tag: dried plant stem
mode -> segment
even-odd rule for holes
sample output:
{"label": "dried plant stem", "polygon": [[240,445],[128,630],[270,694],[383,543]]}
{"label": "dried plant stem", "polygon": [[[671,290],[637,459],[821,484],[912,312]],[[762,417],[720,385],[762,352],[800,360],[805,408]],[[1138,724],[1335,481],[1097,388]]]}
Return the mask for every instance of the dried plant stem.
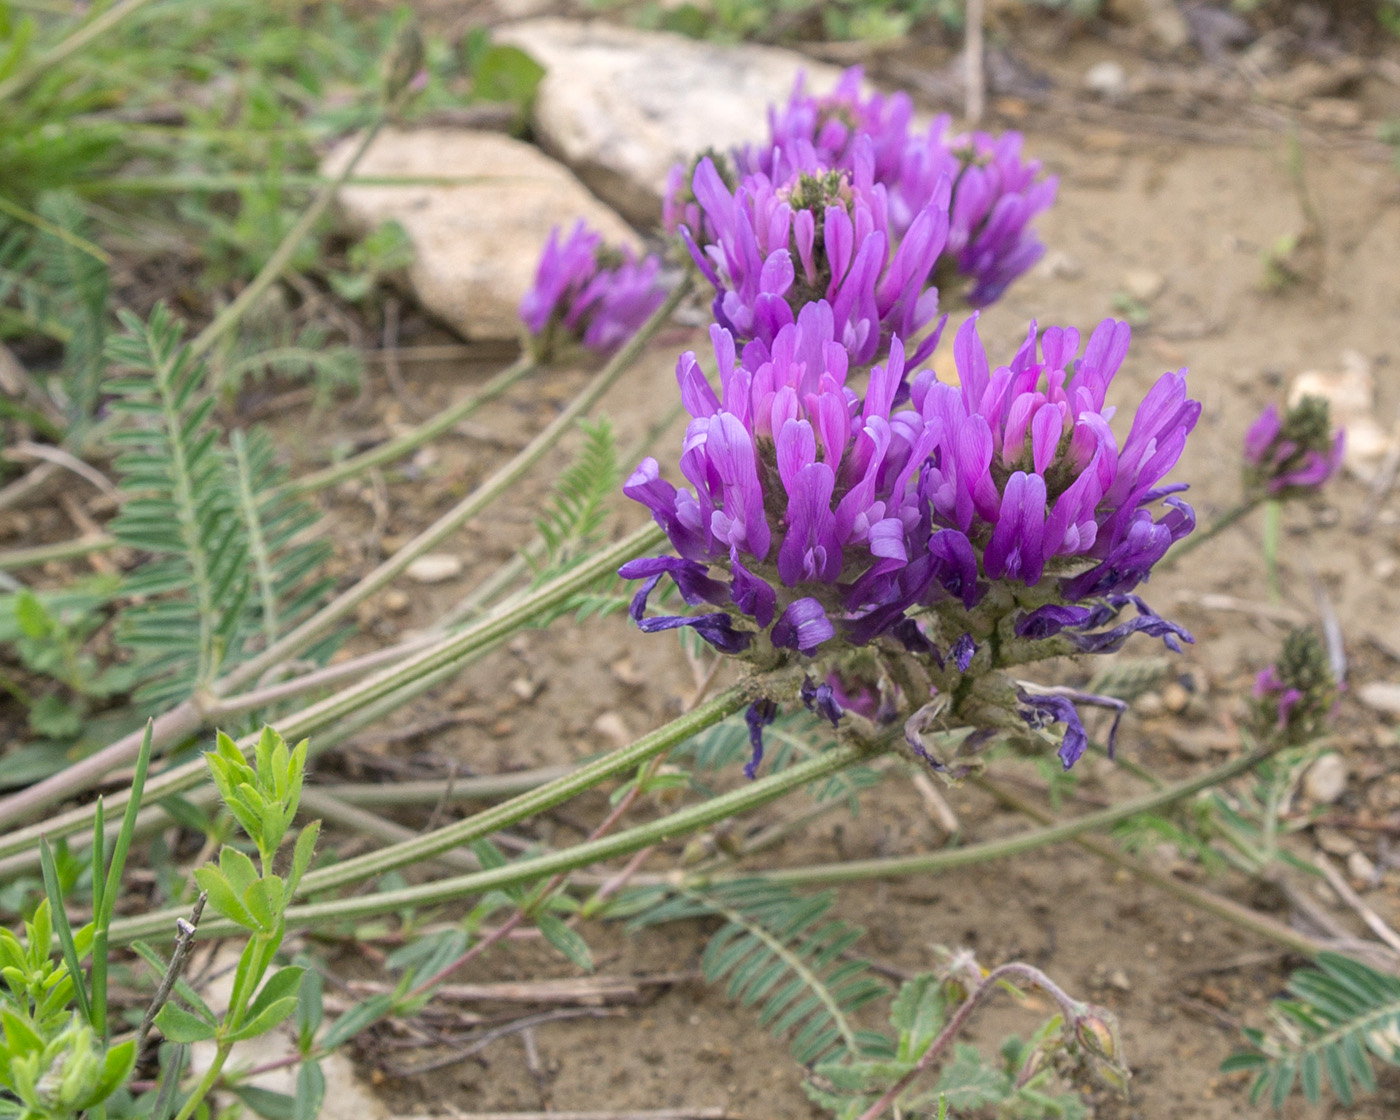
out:
{"label": "dried plant stem", "polygon": [[0,551],[0,571],[40,565],[53,561],[75,559],[112,549],[118,544],[114,537],[104,534],[84,536],[51,544]]}
{"label": "dried plant stem", "polygon": [[184,968],[193,945],[195,936],[208,895],[202,891],[196,901],[188,919],[177,919],[177,933],[172,955],[150,1004],[144,1014],[136,1035],[136,1048],[139,1055],[156,1017],[167,1001]]}

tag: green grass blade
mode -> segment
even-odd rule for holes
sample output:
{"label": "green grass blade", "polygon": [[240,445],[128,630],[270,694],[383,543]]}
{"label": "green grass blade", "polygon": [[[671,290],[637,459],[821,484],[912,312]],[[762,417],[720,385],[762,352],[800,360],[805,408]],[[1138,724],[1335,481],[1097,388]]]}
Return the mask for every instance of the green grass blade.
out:
{"label": "green grass blade", "polygon": [[64,900],[51,847],[45,838],[41,838],[40,849],[42,872],[55,930],[58,936],[64,960],[72,980],[74,997],[85,1020],[92,1023],[92,1011],[87,992],[84,986],[80,963],[70,924],[64,906]]}

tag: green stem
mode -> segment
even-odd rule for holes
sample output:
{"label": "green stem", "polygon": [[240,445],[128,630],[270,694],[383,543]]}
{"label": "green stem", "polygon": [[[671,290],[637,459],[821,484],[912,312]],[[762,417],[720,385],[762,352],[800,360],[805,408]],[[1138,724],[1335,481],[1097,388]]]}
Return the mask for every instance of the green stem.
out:
{"label": "green stem", "polygon": [[322,489],[373,468],[400,458],[447,431],[537,368],[529,356],[523,356],[487,382],[480,391],[454,404],[418,426],[361,454],[307,475],[293,479],[276,488],[272,493],[303,494]]}
{"label": "green stem", "polygon": [[86,536],[53,544],[7,550],[0,553],[0,570],[7,570],[78,558],[108,550],[117,546],[116,539],[105,534]]}
{"label": "green stem", "polygon": [[1173,567],[1184,556],[1206,543],[1251,513],[1259,504],[1259,499],[1251,499],[1243,502],[1221,514],[1205,528],[1199,529],[1170,548],[1160,563],[1156,566],[1158,571]]}
{"label": "green stem", "polygon": [[234,1044],[229,1041],[219,1041],[213,1060],[177,1115],[175,1120],[187,1120],[213,1089],[217,1082]]}
{"label": "green stem", "polygon": [[[835,773],[870,755],[872,748],[846,744],[720,796],[632,829],[534,858],[517,861],[498,868],[390,891],[292,907],[286,912],[289,926],[304,927],[381,915],[413,907],[437,905],[490,891],[524,884],[676,839],[761,806],[792,790]],[[164,933],[167,923],[163,915],[131,919],[112,928],[113,941],[120,943]],[[221,922],[201,927],[200,934],[219,937],[236,931],[233,923]],[[328,868],[324,874],[333,879],[339,868]]]}
{"label": "green stem", "polygon": [[[466,658],[512,634],[528,622],[558,608],[624,562],[659,544],[665,537],[659,528],[649,524],[530,594],[399,664],[337,693],[281,721],[279,729],[289,741],[301,738],[406,686],[413,688],[431,674],[449,672]],[[0,837],[0,859],[31,850],[42,834],[54,839],[91,827],[92,807],[81,807]],[[168,770],[150,782],[145,796],[153,802],[203,782],[206,772],[203,760],[198,758]],[[207,701],[189,730],[194,730],[204,718],[218,718],[218,701]],[[129,795],[118,792],[110,800],[112,806],[125,805]],[[238,743],[243,750],[250,751],[257,738],[250,735]],[[1,873],[14,870],[7,862]]]}
{"label": "green stem", "polygon": [[1272,751],[1258,749],[1189,779],[1145,794],[1106,809],[1004,839],[918,855],[854,861],[767,870],[740,870],[686,880],[696,886],[739,878],[759,878],[792,886],[928,874],[1013,856],[1078,837],[1083,833],[1101,830],[1130,817],[1161,808],[1251,770],[1271,756]]}

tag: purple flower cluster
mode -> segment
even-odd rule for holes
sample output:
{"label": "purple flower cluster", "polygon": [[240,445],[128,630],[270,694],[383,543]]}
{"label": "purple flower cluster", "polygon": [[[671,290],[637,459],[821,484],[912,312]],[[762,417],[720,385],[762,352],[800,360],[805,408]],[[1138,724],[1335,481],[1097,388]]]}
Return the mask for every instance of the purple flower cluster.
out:
{"label": "purple flower cluster", "polygon": [[[1145,396],[1120,443],[1108,391],[1129,349],[1129,327],[1102,322],[1083,346],[1077,329],[1035,327],[1008,364],[992,369],[971,317],[957,334],[955,384],[919,368],[941,335],[937,283],[960,274],[971,280],[971,303],[988,303],[1042,254],[1029,222],[1053,200],[1056,183],[1020,157],[1020,137],[948,136],[946,118],[915,134],[907,96],[862,95],[860,71],[852,70],[829,97],[811,98],[799,83],[786,109],[770,113],[771,143],[673,171],[664,215],[716,292],[710,335],[719,384],[713,388],[694,352],[680,356],[676,378],[690,418],[678,464],[688,488],[666,481],[656,460],[645,459],[623,487],[665,530],[675,554],[634,560],[620,574],[641,580],[630,614],[645,632],[690,627],[716,648],[767,670],[818,658],[796,698],[836,725],[849,710],[892,721],[901,696],[910,746],[929,761],[916,730],[930,720],[960,719],[976,728],[969,745],[1001,730],[1065,724],[1060,756],[1068,768],[1089,743],[1075,704],[1123,705],[1084,693],[1028,693],[1005,670],[1061,653],[1109,653],[1140,632],[1176,648],[1191,635],[1153,612],[1134,592],[1171,545],[1195,528],[1181,485],[1163,484],[1201,413],[1187,396],[1184,372],[1165,373]],[[775,696],[762,696],[748,711],[753,773],[761,760],[763,728],[776,716]],[[648,616],[648,599],[666,575],[693,613]]]}
{"label": "purple flower cluster", "polygon": [[[896,339],[886,363],[873,368],[863,398],[847,387],[848,353],[836,340],[832,308],[821,301],[809,304],[765,346],[750,344],[739,358],[730,332],[717,325],[710,330],[721,384],[718,396],[704,378],[694,353],[683,354],[676,371],[683,401],[692,416],[679,466],[694,489],[678,489],[662,478],[655,459],[644,460],[623,491],[649,508],[679,555],[632,561],[620,574],[646,580],[633,601],[632,616],[645,631],[690,626],[722,651],[763,656],[757,640],[810,657],[887,637],[948,673],[967,673],[984,637],[1008,620],[1006,639],[1032,645],[1053,640],[1055,651],[1111,652],[1135,632],[1162,638],[1172,648],[1191,637],[1131,593],[1171,545],[1195,526],[1191,510],[1161,478],[1175,465],[1201,408],[1186,396],[1184,373],[1165,373],[1144,399],[1121,446],[1109,426],[1108,388],[1128,350],[1129,328],[1110,319],[1096,328],[1081,357],[1078,331],[1058,327],[1030,336],[1009,364],[992,370],[970,318],[954,345],[959,384],[944,384],[929,369],[915,374],[905,399],[905,355]],[[688,605],[714,608],[702,615],[646,617],[647,596],[667,573]],[[1052,706],[1023,704],[1022,715],[1031,723],[1074,713],[1069,701]],[[1104,630],[1129,605],[1137,616]],[[829,715],[836,700],[823,694],[821,711]]]}
{"label": "purple flower cluster", "polygon": [[[642,618],[647,594],[663,572],[671,574],[687,603],[731,607],[769,635],[774,646],[811,654],[836,635],[836,620],[860,609],[873,588],[889,586],[909,561],[910,530],[927,523],[917,491],[918,472],[933,447],[917,413],[891,413],[904,377],[903,348],[896,340],[886,363],[873,369],[863,401],[845,385],[850,356],[835,339],[835,317],[829,303],[807,303],[795,322],[780,328],[769,348],[751,344],[739,359],[731,333],[717,325],[710,330],[722,388],[716,397],[692,352],[682,355],[676,371],[683,401],[691,415],[680,466],[695,490],[679,490],[661,478],[656,460],[647,458],[624,486],[624,492],[650,509],[680,556],[632,562],[621,571],[625,577],[648,577],[634,604],[634,616],[646,630],[698,622]],[[748,648],[751,631],[729,629],[723,633],[723,646]],[[709,578],[705,565],[726,562],[732,579],[728,587]]]}
{"label": "purple flower cluster", "polygon": [[[861,69],[848,70],[832,93],[820,97],[808,94],[800,77],[784,110],[770,109],[768,141],[733,151],[732,160],[742,183],[755,175],[774,184],[786,183],[813,166],[842,173],[854,182],[864,172],[883,189],[886,226],[892,245],[903,241],[930,205],[948,210],[949,230],[937,253],[936,282],[945,286],[960,278],[971,283],[965,296],[972,306],[986,306],[1043,256],[1044,248],[1030,226],[1035,217],[1053,203],[1058,185],[1053,177],[1041,178],[1041,163],[1021,158],[1021,135],[950,134],[948,116],[938,117],[925,132],[912,129],[913,107],[906,93],[863,95]],[[707,224],[698,184],[693,187],[682,167],[672,169],[663,216],[672,233],[686,227],[697,241],[708,244],[717,240],[717,231]]]}
{"label": "purple flower cluster", "polygon": [[554,227],[541,257],[534,284],[520,301],[519,314],[530,335],[531,350],[544,360],[551,359],[566,341],[581,343],[585,348],[604,355],[622,346],[664,301],[667,289],[662,279],[660,258],[650,254],[639,261],[628,246],[615,251],[604,246],[602,236],[579,220],[565,239],[561,240],[559,227]]}
{"label": "purple flower cluster", "polygon": [[1346,433],[1340,429],[1333,435],[1330,430],[1330,412],[1326,401],[1315,397],[1305,397],[1282,416],[1276,406],[1269,405],[1249,429],[1244,440],[1246,485],[1252,489],[1261,489],[1271,497],[1316,490],[1333,475],[1342,461]]}
{"label": "purple flower cluster", "polygon": [[[810,157],[779,182],[756,172],[731,191],[710,158],[699,162],[692,182],[702,225],[714,238],[701,247],[684,225],[681,230],[696,265],[715,288],[714,319],[742,344],[751,340],[769,348],[781,329],[794,323],[798,310],[815,299],[826,302],[834,319],[835,340],[845,348],[852,363],[865,366],[888,351],[892,337],[913,341],[934,320],[939,293],[928,285],[948,234],[947,191],[930,198],[898,240],[891,230],[884,188],[873,181],[870,144],[863,138],[853,174],[826,169]],[[916,364],[933,351],[939,338],[936,329],[921,342],[910,360]]]}

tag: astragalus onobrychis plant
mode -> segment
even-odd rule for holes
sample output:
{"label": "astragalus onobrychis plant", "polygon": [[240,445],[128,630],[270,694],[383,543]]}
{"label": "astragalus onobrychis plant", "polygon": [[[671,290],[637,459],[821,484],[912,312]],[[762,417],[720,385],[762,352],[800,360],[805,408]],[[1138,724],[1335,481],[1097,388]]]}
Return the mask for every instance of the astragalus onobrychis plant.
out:
{"label": "astragalus onobrychis plant", "polygon": [[[1095,747],[1086,708],[1108,709],[1102,746],[1111,756],[1131,674],[1101,671],[1097,690],[1047,684],[1039,663],[1113,653],[1139,633],[1176,651],[1192,637],[1140,598],[1142,584],[1196,525],[1171,473],[1200,414],[1182,372],[1165,372],[1139,401],[1114,383],[1131,346],[1128,325],[1030,327],[1015,352],[987,356],[975,310],[992,303],[1043,254],[1033,221],[1054,201],[1056,182],[1022,154],[1020,136],[953,135],[945,118],[916,130],[908,97],[865,92],[856,70],[824,97],[798,86],[761,144],[700,156],[673,171],[664,212],[670,255],[611,248],[583,225],[555,230],[520,310],[526,355],[482,388],[389,442],[300,478],[279,473],[266,438],[221,432],[204,363],[209,329],[189,343],[166,310],[126,322],[107,386],[128,453],[116,466],[139,495],[111,525],[117,540],[152,554],[131,583],[142,600],[125,625],[153,651],[142,701],[160,706],[156,723],[1,801],[0,874],[45,896],[26,937],[0,944],[17,977],[10,990],[32,1029],[13,1032],[0,1109],[55,1118],[138,1093],[128,1113],[183,1120],[224,1092],[274,1120],[312,1120],[322,1098],[321,1058],[359,1033],[420,1014],[444,982],[506,938],[533,931],[576,967],[593,967],[580,919],[625,919],[634,930],[689,917],[719,920],[701,968],[791,1043],[811,1099],[845,1120],[901,1115],[1083,1116],[1064,1078],[1122,1091],[1130,1073],[1115,1017],[1018,961],[984,969],[962,949],[936,956],[893,995],[884,1031],[866,1006],[892,993],[856,949],[862,931],[830,915],[834,896],[802,894],[800,884],[916,873],[1007,855],[1149,814],[1251,769],[1317,726],[1321,692],[1304,702],[1294,659],[1260,682],[1259,749],[1096,814],[971,848],[789,870],[753,862],[814,816],[878,798],[882,780],[975,780],[1002,743],[1029,753],[1059,782]],[[632,743],[560,772],[454,780],[429,792],[440,809],[464,787],[503,801],[418,834],[302,779],[303,765],[537,625],[623,608],[644,632],[676,631],[698,677],[687,711]],[[409,566],[504,496],[586,415],[697,288],[711,311],[708,344],[678,357],[675,411],[690,417],[678,449],[619,453],[605,422],[586,427],[579,461],[558,477],[535,541],[421,635],[392,648],[324,664],[346,619]],[[308,494],[405,457],[535,370],[563,361],[606,361],[584,390],[512,459],[356,583],[331,594]],[[130,945],[172,979],[180,970],[143,943],[180,929],[175,962],[195,938],[238,936],[243,946],[229,1011],[216,1013],[183,979],[154,994],[163,1010],[126,1040],[80,1005],[105,987],[108,948]],[[359,998],[323,1027],[319,971],[283,959],[284,934],[305,927],[353,943],[381,938],[392,914],[399,981]],[[1248,440],[1247,500],[1257,505],[1318,486],[1336,462],[1325,419],[1264,420]],[[211,912],[166,862],[142,912],[114,913],[114,891],[129,844],[158,834],[174,818],[221,854],[194,876]],[[991,994],[1037,988],[1052,1014],[1028,1039],[1012,1038],[991,1058],[958,1037]],[[278,1023],[297,1009],[297,1036],[271,1067],[298,1069],[294,1096],[268,1094],[225,1065],[236,1043]],[[610,810],[582,843],[520,843],[519,828],[569,799],[614,782]],[[333,825],[375,835],[373,850],[315,864],[313,827],[282,852],[299,805]],[[105,802],[126,810],[121,829],[107,827],[101,802],[37,816],[139,759],[137,787]],[[89,836],[95,919],[48,951]],[[209,758],[217,795],[244,835],[227,844],[201,759],[161,758],[216,724],[232,729]],[[607,511],[618,480],[655,522],[606,544]],[[758,831],[735,828],[752,810],[804,792],[810,805]],[[214,1061],[189,1074],[184,1047],[213,1043]],[[674,841],[685,844],[670,871],[643,869]],[[447,865],[412,883],[403,874],[432,860]],[[143,1041],[152,1027],[170,1043],[155,1057]],[[946,336],[953,367],[928,368]]]}

